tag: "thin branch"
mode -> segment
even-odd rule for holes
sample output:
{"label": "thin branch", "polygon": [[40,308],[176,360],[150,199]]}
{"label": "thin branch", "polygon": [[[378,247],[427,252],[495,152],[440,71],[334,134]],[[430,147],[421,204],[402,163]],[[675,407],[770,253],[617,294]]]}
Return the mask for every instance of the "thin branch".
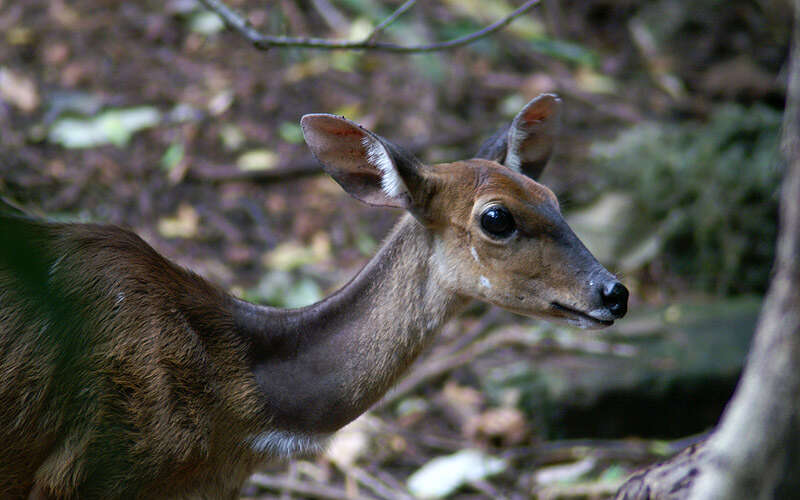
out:
{"label": "thin branch", "polygon": [[415,4],[417,0],[408,0],[397,9],[387,18],[376,26],[372,31],[363,41],[367,43],[373,42],[380,33],[381,32]]}
{"label": "thin branch", "polygon": [[383,499],[402,500],[414,500],[412,496],[403,491],[397,490],[389,486],[382,481],[368,473],[367,471],[354,465],[336,464],[344,474],[348,475],[378,496]]}
{"label": "thin branch", "polygon": [[[372,40],[372,34],[364,40],[358,41],[335,40],[316,38],[275,36],[264,34],[252,27],[247,20],[220,0],[199,0],[207,7],[219,15],[228,26],[241,34],[257,49],[264,50],[275,47],[286,47],[307,48],[327,50],[371,50],[401,53],[431,52],[464,46],[498,31],[515,19],[530,10],[542,0],[527,0],[524,4],[502,19],[482,29],[467,35],[446,41],[427,44],[406,46],[385,42],[379,42]],[[403,12],[405,4],[379,25],[387,25]]]}
{"label": "thin branch", "polygon": [[272,476],[265,473],[255,473],[247,481],[261,488],[273,491],[282,491],[284,490],[310,498],[316,498],[328,500],[339,500],[343,498],[352,498],[355,500],[368,500],[369,497],[360,496],[356,497],[349,497],[343,489],[310,480],[301,481],[280,476]]}
{"label": "thin branch", "polygon": [[501,347],[512,345],[520,345],[531,346],[536,344],[536,340],[526,331],[512,330],[508,331],[504,330],[492,334],[486,338],[471,344],[457,352],[444,357],[430,358],[418,366],[375,405],[375,409],[385,408],[413,391],[423,384],[454,369],[465,365],[470,361]]}

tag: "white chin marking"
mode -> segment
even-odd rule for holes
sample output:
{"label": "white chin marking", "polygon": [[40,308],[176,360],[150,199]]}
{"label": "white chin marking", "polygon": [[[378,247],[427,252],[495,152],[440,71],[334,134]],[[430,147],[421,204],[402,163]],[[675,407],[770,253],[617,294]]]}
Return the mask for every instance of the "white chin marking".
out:
{"label": "white chin marking", "polygon": [[378,141],[368,136],[364,136],[361,141],[366,150],[367,158],[368,163],[381,172],[381,188],[388,197],[395,198],[408,191],[407,187],[399,175],[385,147]]}
{"label": "white chin marking", "polygon": [[270,430],[248,437],[247,442],[251,449],[257,453],[275,457],[288,458],[298,455],[318,454],[324,447],[327,441],[328,434],[314,435],[308,435],[278,430]]}

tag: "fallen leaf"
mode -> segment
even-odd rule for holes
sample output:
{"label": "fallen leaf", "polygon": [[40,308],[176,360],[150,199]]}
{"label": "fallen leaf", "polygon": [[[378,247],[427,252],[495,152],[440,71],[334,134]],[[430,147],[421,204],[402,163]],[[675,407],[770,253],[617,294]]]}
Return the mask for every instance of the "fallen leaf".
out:
{"label": "fallen leaf", "polygon": [[528,428],[524,414],[518,408],[509,407],[505,408],[493,408],[473,417],[467,421],[465,428],[468,436],[472,439],[482,438],[499,439],[503,445],[512,445],[519,444],[528,435]]}
{"label": "fallen leaf", "polygon": [[197,235],[199,223],[199,217],[196,211],[191,205],[181,203],[175,216],[171,217],[165,217],[159,220],[158,225],[158,230],[161,235],[167,238],[191,238]]}
{"label": "fallen leaf", "polygon": [[594,456],[589,456],[577,462],[540,468],[535,474],[536,483],[542,485],[556,483],[567,483],[576,481],[590,472],[595,468],[597,461]]}
{"label": "fallen leaf", "polygon": [[237,166],[242,170],[248,171],[261,170],[267,170],[275,167],[278,162],[278,155],[273,151],[266,149],[257,149],[248,151],[239,156],[237,160]]}
{"label": "fallen leaf", "polygon": [[504,471],[507,467],[507,463],[502,459],[487,455],[476,449],[465,449],[454,454],[435,458],[424,465],[409,477],[407,483],[410,492],[415,496],[421,498],[443,498],[455,492],[458,488],[467,483],[481,480]]}
{"label": "fallen leaf", "polygon": [[48,134],[48,139],[52,142],[68,148],[88,148],[110,143],[120,147],[126,146],[133,134],[144,129],[151,128],[160,123],[161,114],[156,108],[143,106],[134,108],[120,109],[111,109],[89,118],[60,118],[54,122]]}
{"label": "fallen leaf", "polygon": [[213,12],[208,10],[202,10],[195,13],[190,17],[189,26],[191,31],[205,35],[212,35],[221,31],[225,26],[223,21],[220,16]]}
{"label": "fallen leaf", "polygon": [[346,468],[354,464],[357,460],[365,455],[369,449],[370,439],[375,426],[372,419],[374,418],[368,414],[364,414],[335,433],[328,446],[324,454],[326,458],[341,468]]}
{"label": "fallen leaf", "polygon": [[4,67],[0,67],[0,97],[25,113],[30,113],[38,108],[40,100],[35,84],[31,79],[19,73]]}

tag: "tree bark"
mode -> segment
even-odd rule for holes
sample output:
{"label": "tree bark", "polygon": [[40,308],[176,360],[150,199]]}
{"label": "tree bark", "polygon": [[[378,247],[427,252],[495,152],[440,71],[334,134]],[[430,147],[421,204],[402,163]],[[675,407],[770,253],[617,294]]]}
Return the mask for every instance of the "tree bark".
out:
{"label": "tree bark", "polygon": [[621,487],[617,495],[618,500],[660,499],[721,500],[787,499],[800,497],[800,385],[800,49],[800,0],[795,0],[795,22],[787,104],[784,121],[783,149],[787,159],[787,169],[782,189],[780,225],[773,279],[764,304],[751,351],[736,393],[724,412],[721,422],[708,441],[673,458],[636,474]]}

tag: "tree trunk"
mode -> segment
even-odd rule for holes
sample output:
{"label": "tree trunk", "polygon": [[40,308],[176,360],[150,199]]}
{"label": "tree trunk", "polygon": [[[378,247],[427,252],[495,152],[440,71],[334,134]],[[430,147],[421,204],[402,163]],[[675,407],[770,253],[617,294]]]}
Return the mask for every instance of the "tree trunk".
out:
{"label": "tree trunk", "polygon": [[800,381],[800,0],[795,0],[795,19],[793,48],[791,54],[788,96],[785,114],[783,147],[788,162],[782,190],[780,231],[778,239],[774,275],[762,311],[753,345],[737,390],[724,413],[720,424],[707,442],[687,450],[670,460],[635,474],[622,486],[617,495],[618,500],[648,499],[737,500],[800,498]]}

